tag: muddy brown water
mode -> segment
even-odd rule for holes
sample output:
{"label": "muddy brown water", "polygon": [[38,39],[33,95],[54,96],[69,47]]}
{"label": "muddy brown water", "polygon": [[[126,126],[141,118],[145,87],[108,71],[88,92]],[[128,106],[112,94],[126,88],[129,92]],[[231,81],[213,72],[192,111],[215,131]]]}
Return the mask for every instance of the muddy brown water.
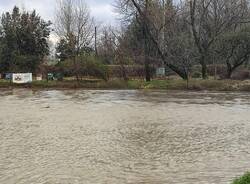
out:
{"label": "muddy brown water", "polygon": [[245,93],[182,92],[148,91],[95,91],[77,90],[59,91],[55,90],[47,91],[18,90],[0,90],[0,184],[7,184],[230,184],[232,179],[250,170],[250,93]]}

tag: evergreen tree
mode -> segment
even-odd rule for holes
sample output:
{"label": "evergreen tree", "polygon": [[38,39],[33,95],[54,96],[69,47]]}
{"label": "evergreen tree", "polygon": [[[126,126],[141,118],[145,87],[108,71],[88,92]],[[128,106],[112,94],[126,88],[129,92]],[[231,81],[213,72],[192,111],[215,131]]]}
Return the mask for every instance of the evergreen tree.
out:
{"label": "evergreen tree", "polygon": [[0,37],[2,45],[1,49],[1,53],[0,70],[3,72],[35,72],[38,66],[42,61],[44,57],[49,54],[49,47],[47,41],[49,37],[51,30],[50,28],[51,22],[46,22],[37,14],[35,10],[31,13],[26,11],[20,12],[19,7],[14,7],[13,12],[7,12],[2,15],[1,23],[2,27]]}

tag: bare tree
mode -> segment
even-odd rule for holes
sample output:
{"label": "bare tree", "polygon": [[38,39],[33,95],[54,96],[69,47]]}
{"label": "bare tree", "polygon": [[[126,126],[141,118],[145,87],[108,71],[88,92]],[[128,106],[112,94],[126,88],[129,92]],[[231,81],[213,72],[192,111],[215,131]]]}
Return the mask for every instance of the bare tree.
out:
{"label": "bare tree", "polygon": [[247,1],[243,0],[190,0],[190,22],[192,30],[194,41],[199,51],[200,63],[202,67],[202,75],[204,79],[207,78],[207,65],[209,61],[211,52],[213,45],[220,37],[220,36],[224,34],[229,30],[235,29],[242,24],[248,21],[246,8],[247,4],[246,5]]}
{"label": "bare tree", "polygon": [[227,65],[227,73],[226,78],[230,79],[234,71],[248,61],[250,57],[250,32],[249,28],[241,30],[240,30],[236,32],[232,32],[228,33],[227,34],[222,36],[219,41],[217,47],[218,59]]}
{"label": "bare tree", "polygon": [[121,1],[117,1],[117,9],[119,9],[120,13],[122,13],[124,17],[123,17],[125,21],[130,21],[128,22],[132,23],[136,20],[139,24],[142,31],[142,34],[141,34],[143,42],[143,53],[144,61],[145,75],[146,81],[150,81],[151,80],[149,56],[150,48],[150,39],[148,34],[147,33],[147,24],[146,19],[141,15],[145,15],[145,17],[149,17],[150,11],[150,6],[151,2],[149,0],[141,1],[136,2],[138,6],[139,10],[139,14],[138,11],[138,10],[134,5],[134,1],[120,0]]}
{"label": "bare tree", "polygon": [[72,51],[71,59],[73,60],[74,66],[74,72],[78,82],[79,80],[79,61],[78,57],[81,53],[81,50],[85,48],[90,46],[94,37],[94,20],[90,15],[90,11],[87,5],[84,0],[58,0],[57,5],[55,20],[55,30],[60,40],[65,40],[67,44],[68,44]]}
{"label": "bare tree", "polygon": [[[117,6],[122,14],[124,14],[124,19],[126,20],[133,19],[135,16],[141,25],[143,29],[143,34],[147,42],[145,42],[145,53],[147,53],[148,40],[151,40],[165,66],[169,67],[172,70],[184,79],[188,79],[188,75],[182,61],[173,59],[175,54],[170,46],[172,38],[183,37],[184,34],[180,35],[175,31],[183,31],[182,27],[187,25],[186,23],[185,16],[181,10],[178,6],[173,6],[173,1],[167,1],[167,2],[160,0],[155,0],[151,1],[147,0],[120,0]],[[186,35],[190,37],[190,33],[188,28],[186,28],[185,33],[187,33]],[[184,20],[184,24],[182,23],[178,26],[180,18]],[[177,40],[176,44],[182,44],[177,46],[183,47],[183,44]],[[147,65],[147,61],[145,58],[145,62]],[[184,46],[189,48],[189,45]]]}
{"label": "bare tree", "polygon": [[[188,0],[180,1],[180,3],[162,0],[119,0],[118,7],[120,11],[124,16],[124,21],[132,20],[136,18],[143,28],[143,34],[145,37],[145,46],[147,46],[149,38],[153,42],[156,49],[164,64],[184,79],[188,79],[187,68],[191,69],[190,65],[194,63],[198,60],[202,68],[202,77],[207,79],[207,66],[212,60],[215,50],[215,45],[217,45],[223,35],[229,32],[237,32],[237,30],[249,23],[249,2],[246,0]],[[147,63],[146,58],[144,63]]]}
{"label": "bare tree", "polygon": [[117,36],[116,32],[117,32],[115,28],[111,26],[104,26],[102,29],[101,33],[99,37],[98,51],[99,57],[101,57],[105,64],[113,64],[114,61],[117,41]]}
{"label": "bare tree", "polygon": [[129,63],[129,57],[130,55],[127,48],[128,48],[127,43],[128,43],[126,39],[126,38],[123,33],[119,33],[115,35],[117,36],[116,37],[118,42],[117,48],[115,54],[115,64],[118,64],[120,66],[120,70],[122,78],[126,81],[129,79],[127,73],[126,67]]}

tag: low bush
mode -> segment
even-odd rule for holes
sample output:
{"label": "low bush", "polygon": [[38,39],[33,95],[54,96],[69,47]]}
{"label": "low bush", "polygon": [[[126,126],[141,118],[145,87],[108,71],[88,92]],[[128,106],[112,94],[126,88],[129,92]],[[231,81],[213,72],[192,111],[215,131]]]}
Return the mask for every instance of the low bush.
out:
{"label": "low bush", "polygon": [[87,57],[83,58],[82,63],[81,72],[83,75],[84,76],[89,76],[93,77],[100,78],[106,81],[108,80],[108,69],[106,65],[104,65],[94,57],[92,56]]}
{"label": "low bush", "polygon": [[[122,67],[121,65],[110,65],[108,66],[109,70],[109,74],[110,78],[123,78],[123,72],[126,73],[127,77],[131,79],[135,78],[138,79],[144,79],[145,75],[145,69],[143,65],[127,65]],[[151,66],[150,68],[150,72],[152,77],[155,76],[155,68]]]}
{"label": "low bush", "polygon": [[237,70],[234,74],[233,72],[232,79],[235,80],[245,80],[250,78],[250,72],[247,70],[242,70],[238,71]]}
{"label": "low bush", "polygon": [[64,76],[70,77],[68,76],[74,76],[78,75],[78,77],[82,78],[87,77],[91,77],[105,80],[106,81],[107,81],[109,77],[108,73],[108,68],[107,66],[102,64],[95,56],[84,55],[76,58],[76,60],[72,59],[65,60],[64,62],[60,63],[60,67],[58,68],[65,68],[63,72]]}
{"label": "low bush", "polygon": [[196,73],[195,71],[192,75],[192,79],[193,78],[197,79],[195,78],[201,78],[202,76],[202,74],[201,73],[196,71]]}

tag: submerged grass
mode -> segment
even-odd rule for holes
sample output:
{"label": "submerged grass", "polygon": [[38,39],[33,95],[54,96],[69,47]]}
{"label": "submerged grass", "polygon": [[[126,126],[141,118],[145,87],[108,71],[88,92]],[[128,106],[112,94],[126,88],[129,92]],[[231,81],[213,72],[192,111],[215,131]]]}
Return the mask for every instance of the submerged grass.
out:
{"label": "submerged grass", "polygon": [[250,173],[247,173],[241,177],[237,179],[236,178],[234,182],[232,183],[234,184],[250,184]]}
{"label": "submerged grass", "polygon": [[21,85],[13,84],[8,81],[4,80],[0,80],[0,88],[39,88],[43,89],[50,88],[75,89],[79,88],[94,89],[151,89],[174,90],[198,90],[231,91],[250,91],[250,81],[245,81],[223,80],[191,80],[187,89],[187,82],[183,80],[179,79],[167,80],[153,80],[150,82],[146,82],[142,80],[133,80],[125,81],[116,79],[118,80],[103,81],[101,80],[85,80],[78,82],[73,80],[57,81],[35,81],[29,84]]}

